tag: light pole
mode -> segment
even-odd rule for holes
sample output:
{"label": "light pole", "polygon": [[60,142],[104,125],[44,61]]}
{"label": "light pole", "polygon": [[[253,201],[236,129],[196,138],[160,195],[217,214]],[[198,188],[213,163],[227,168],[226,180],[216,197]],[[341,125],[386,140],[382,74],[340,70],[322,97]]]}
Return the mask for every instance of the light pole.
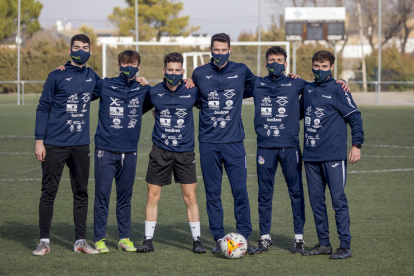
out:
{"label": "light pole", "polygon": [[[138,0],[135,0],[135,39],[137,43],[139,41],[138,30]],[[136,46],[136,50],[138,53],[139,49],[139,47],[137,44]]]}
{"label": "light pole", "polygon": [[[259,4],[258,9],[258,42],[261,42],[261,0],[258,0]],[[257,76],[260,76],[261,58],[261,46],[259,45],[258,44],[257,62]]]}
{"label": "light pole", "polygon": [[21,41],[20,34],[20,14],[21,4],[21,0],[18,0],[18,32],[16,41],[17,45],[17,104],[20,105],[20,45]]}

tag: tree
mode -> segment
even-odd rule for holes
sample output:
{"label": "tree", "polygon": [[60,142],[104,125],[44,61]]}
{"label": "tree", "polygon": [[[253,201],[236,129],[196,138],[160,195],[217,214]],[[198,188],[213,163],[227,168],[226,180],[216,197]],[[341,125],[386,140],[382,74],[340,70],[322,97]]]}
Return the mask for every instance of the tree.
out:
{"label": "tree", "polygon": [[[178,16],[179,12],[183,9],[183,4],[180,2],[175,2],[167,0],[138,0],[139,10],[138,9],[139,25],[139,40],[149,40],[156,36],[157,41],[159,41],[162,35],[168,34],[171,35],[187,35],[199,29],[198,27],[189,26],[189,16]],[[118,26],[121,35],[127,36],[131,35],[131,31],[135,29],[135,0],[126,0],[129,6],[123,10],[119,7],[115,7],[113,13],[107,17],[111,22]]]}
{"label": "tree", "polygon": [[[18,1],[14,0],[0,0],[0,41],[16,35],[17,33],[18,5]],[[21,29],[22,33],[29,37],[30,37],[36,32],[40,30],[41,28],[38,18],[43,7],[43,6],[39,1],[33,0],[21,0]]]}

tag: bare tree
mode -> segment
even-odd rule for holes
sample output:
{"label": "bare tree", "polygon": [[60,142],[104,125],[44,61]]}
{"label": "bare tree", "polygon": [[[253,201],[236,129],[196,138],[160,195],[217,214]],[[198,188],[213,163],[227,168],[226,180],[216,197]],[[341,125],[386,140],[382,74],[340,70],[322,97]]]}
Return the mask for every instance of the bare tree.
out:
{"label": "bare tree", "polygon": [[409,19],[410,19],[414,18],[414,4],[412,0],[400,0],[399,2],[398,9],[398,13],[401,18],[402,31],[401,38],[402,36],[401,43],[401,54],[405,55],[405,48],[409,35],[414,28],[414,25],[409,25],[408,23]]}

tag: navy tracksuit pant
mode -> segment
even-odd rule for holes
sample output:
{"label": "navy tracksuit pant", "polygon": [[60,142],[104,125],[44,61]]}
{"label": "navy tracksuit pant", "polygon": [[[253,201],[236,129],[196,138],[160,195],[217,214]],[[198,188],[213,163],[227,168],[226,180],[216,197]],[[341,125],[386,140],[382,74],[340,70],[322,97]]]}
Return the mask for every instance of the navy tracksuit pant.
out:
{"label": "navy tracksuit pant", "polygon": [[108,210],[113,179],[115,178],[117,198],[116,213],[120,239],[129,238],[131,223],[131,201],[132,193],[136,172],[137,156],[136,152],[126,153],[116,153],[99,149],[95,149],[95,194],[94,217],[94,243],[106,237],[106,231],[108,216]]}
{"label": "navy tracksuit pant", "polygon": [[295,234],[303,234],[303,230],[305,221],[304,198],[302,175],[302,167],[301,152],[299,146],[295,147],[287,148],[269,148],[257,147],[257,173],[259,189],[258,193],[259,217],[260,231],[261,235],[270,234],[272,214],[272,203],[274,188],[275,176],[278,164],[280,162],[282,169],[288,188],[292,208],[294,229]]}
{"label": "navy tracksuit pant", "polygon": [[252,231],[249,201],[246,182],[247,176],[247,161],[243,142],[220,144],[201,142],[199,144],[201,165],[207,201],[207,211],[209,218],[209,223],[210,229],[215,241],[224,237],[226,235],[223,224],[223,211],[221,199],[221,194],[223,170],[223,163],[229,179],[234,200],[234,212],[236,220],[236,224],[237,232],[242,235],[247,239],[251,235]]}
{"label": "navy tracksuit pant", "polygon": [[340,247],[342,247],[350,249],[351,240],[350,229],[350,219],[347,199],[344,190],[346,182],[346,160],[339,160],[341,161],[319,162],[304,162],[308,187],[310,203],[314,214],[314,218],[318,237],[320,244],[325,245],[330,244],[329,237],[329,227],[325,200],[325,194],[326,184],[328,185],[332,200],[332,205],[335,212],[335,217],[338,235],[340,240]]}

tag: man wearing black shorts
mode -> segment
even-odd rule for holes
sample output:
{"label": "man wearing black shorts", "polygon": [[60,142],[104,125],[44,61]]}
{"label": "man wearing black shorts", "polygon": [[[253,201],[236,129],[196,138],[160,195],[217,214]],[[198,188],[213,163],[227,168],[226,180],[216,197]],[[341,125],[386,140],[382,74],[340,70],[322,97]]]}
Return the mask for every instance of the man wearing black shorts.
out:
{"label": "man wearing black shorts", "polygon": [[198,105],[199,92],[197,88],[187,89],[183,84],[182,79],[184,71],[182,54],[177,53],[171,53],[165,56],[163,72],[164,81],[151,88],[149,95],[152,103],[155,108],[155,124],[152,135],[153,147],[151,151],[146,179],[148,183],[148,192],[146,208],[145,233],[145,239],[142,246],[138,247],[139,252],[150,252],[155,250],[152,241],[157,220],[158,204],[163,186],[171,184],[172,174],[176,183],[180,183],[183,195],[187,208],[187,215],[193,238],[193,253],[206,253],[200,238],[200,228],[199,211],[196,199],[196,184],[197,180],[194,147],[194,133],[193,106]]}

